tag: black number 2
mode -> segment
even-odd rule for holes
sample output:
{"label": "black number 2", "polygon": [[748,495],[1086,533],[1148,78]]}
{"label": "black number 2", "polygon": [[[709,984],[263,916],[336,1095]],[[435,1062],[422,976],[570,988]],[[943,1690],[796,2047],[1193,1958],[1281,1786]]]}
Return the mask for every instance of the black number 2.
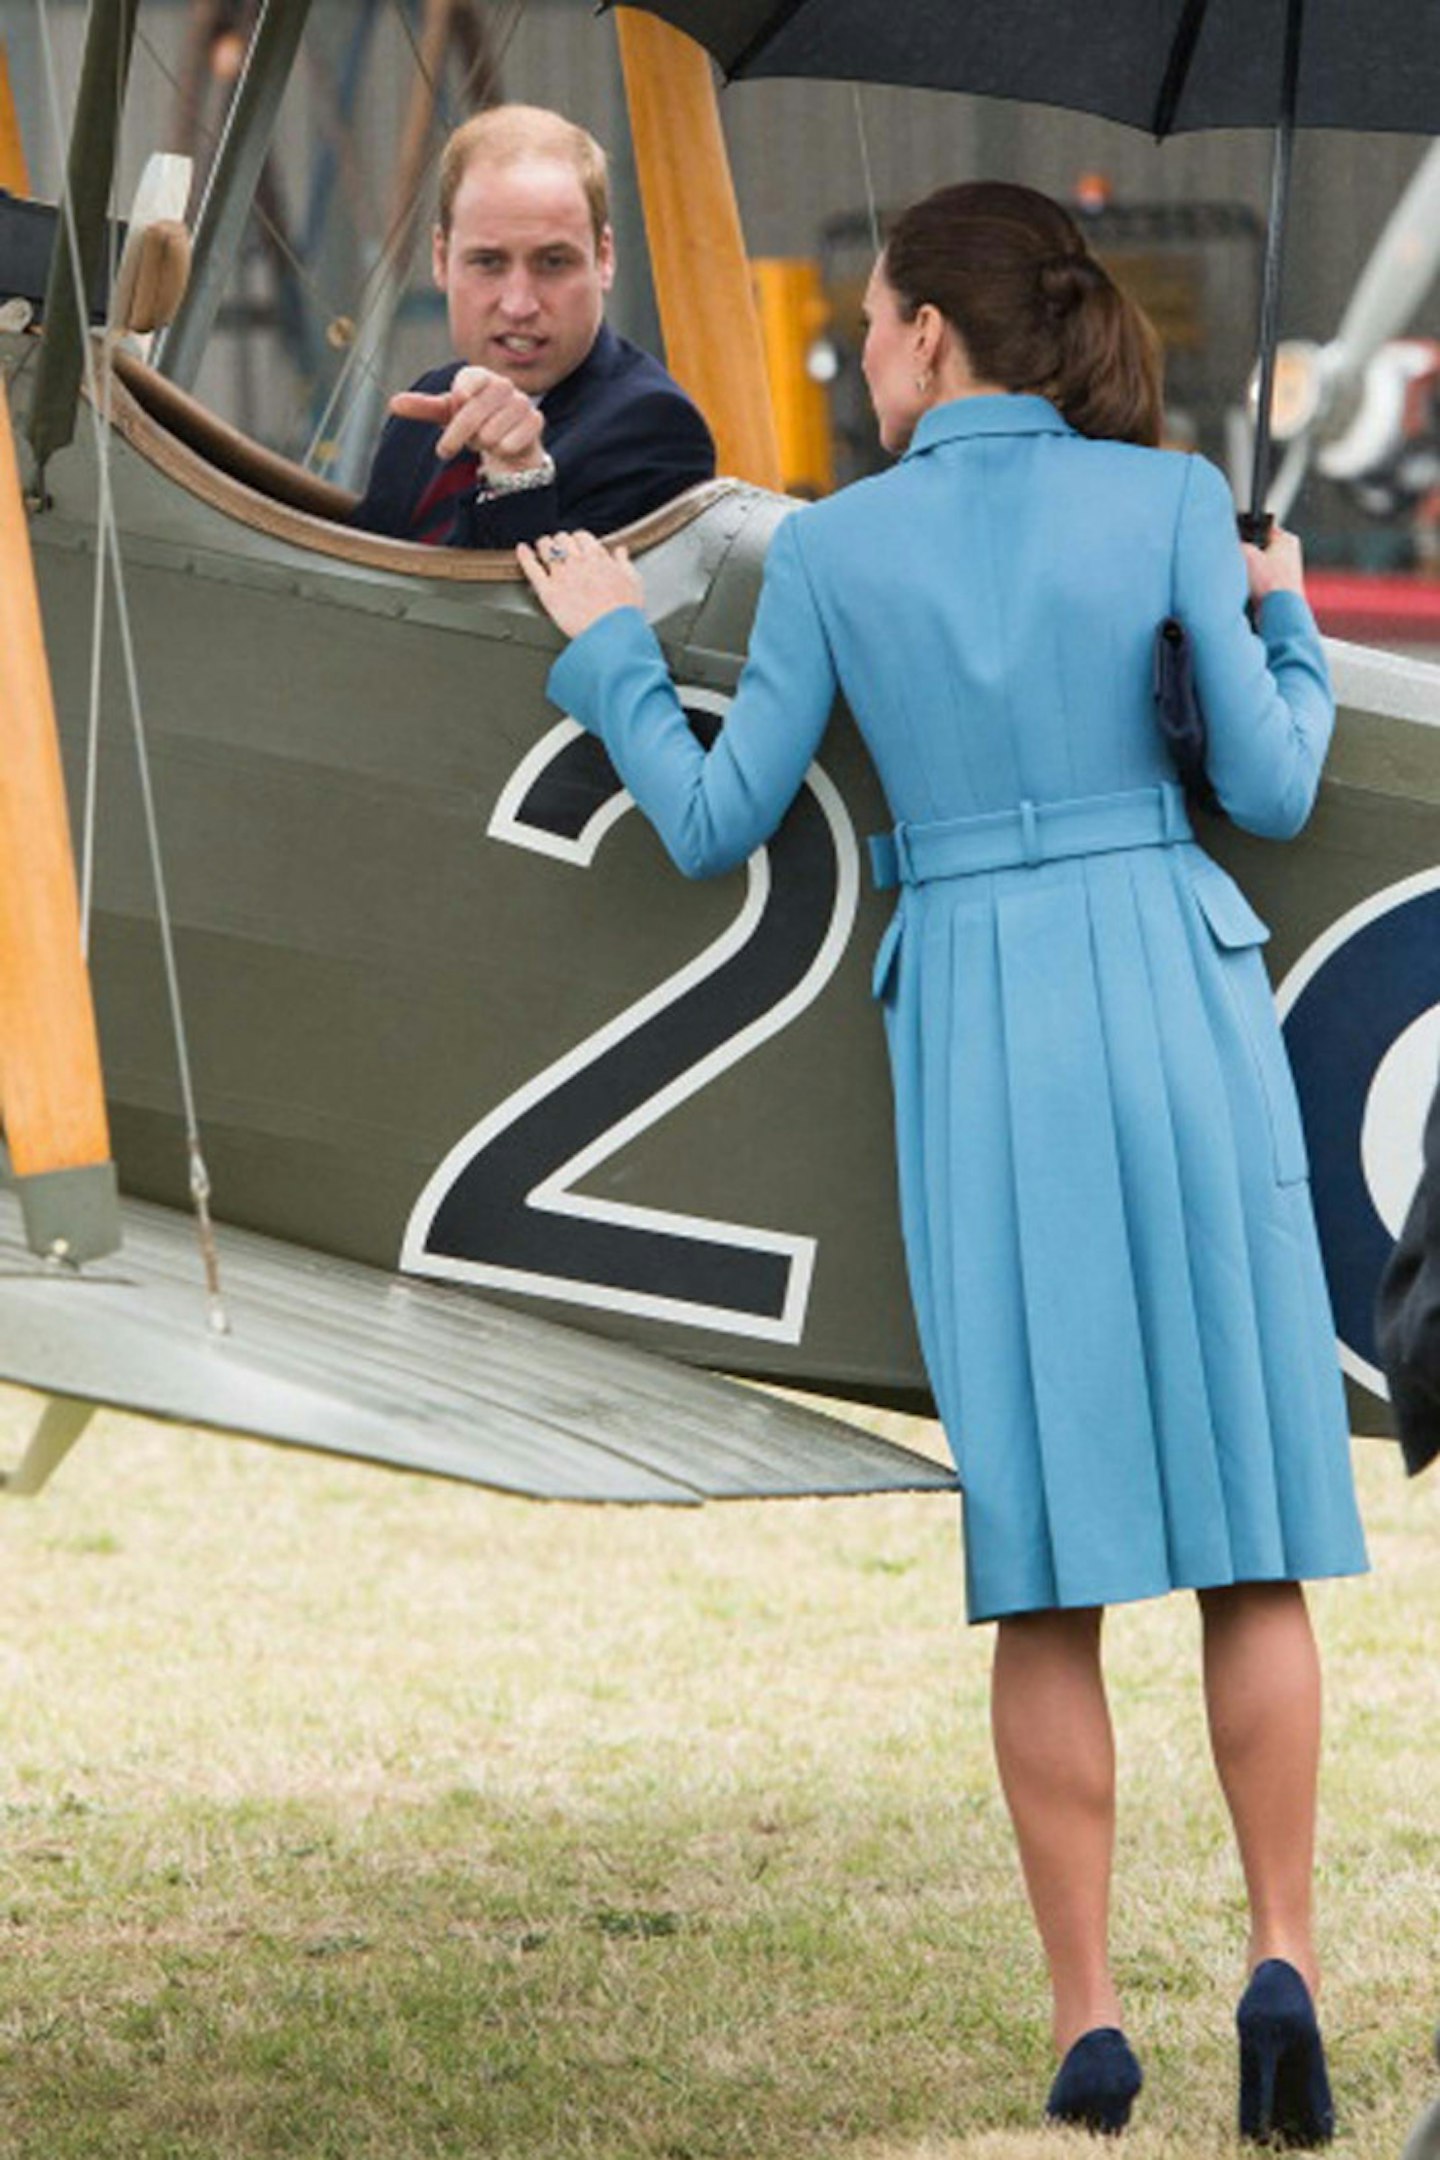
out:
{"label": "black number 2", "polygon": [[[599,1165],[789,1023],[821,993],[848,943],[858,898],[859,862],[853,827],[836,789],[814,766],[779,834],[746,865],[746,893],[735,922],[693,960],[504,1100],[466,1134],[433,1174],[412,1211],[401,1260],[405,1270],[784,1343],[801,1340],[815,1255],[814,1238],[589,1197],[574,1188]],[[588,868],[608,830],[633,806],[599,742],[567,719],[545,736],[511,776],[490,823],[489,837]],[[711,738],[729,699],[709,691],[680,690],[696,734]]]}

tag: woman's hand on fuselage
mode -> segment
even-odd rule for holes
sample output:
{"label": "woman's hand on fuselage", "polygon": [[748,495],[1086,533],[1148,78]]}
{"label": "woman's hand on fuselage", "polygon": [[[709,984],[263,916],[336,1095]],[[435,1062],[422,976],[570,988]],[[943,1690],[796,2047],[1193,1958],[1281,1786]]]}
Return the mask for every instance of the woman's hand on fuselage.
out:
{"label": "woman's hand on fuselage", "polygon": [[566,635],[573,638],[611,611],[625,606],[643,607],[643,585],[623,545],[611,550],[587,532],[562,532],[538,540],[533,546],[520,542],[516,551],[523,572],[544,609]]}
{"label": "woman's hand on fuselage", "polygon": [[1251,600],[1257,607],[1271,592],[1286,591],[1304,594],[1303,563],[1300,543],[1296,535],[1276,525],[1272,530],[1268,547],[1263,549],[1242,542],[1242,552],[1245,558]]}

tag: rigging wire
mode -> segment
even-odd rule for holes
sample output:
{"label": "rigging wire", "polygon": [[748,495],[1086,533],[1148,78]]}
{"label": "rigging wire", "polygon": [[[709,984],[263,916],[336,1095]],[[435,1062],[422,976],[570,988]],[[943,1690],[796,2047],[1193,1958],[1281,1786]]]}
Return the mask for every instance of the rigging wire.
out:
{"label": "rigging wire", "polygon": [[[308,262],[296,252],[284,230],[257,199],[252,203],[251,214],[290,269],[320,315],[333,320],[337,312]],[[159,75],[179,94],[182,89],[178,75],[159,52],[145,29],[137,25],[136,39]],[[206,124],[197,117],[193,124],[207,151],[214,152],[220,143],[220,131]]]}
{"label": "rigging wire", "polygon": [[[332,303],[332,297],[323,287],[308,260],[297,252],[284,229],[257,198],[252,201],[250,214],[285,263],[319,316],[329,323],[341,319],[344,311]],[[159,51],[145,29],[137,25],[136,39],[157,72],[177,94],[183,94],[179,77]],[[209,152],[216,152],[221,141],[222,130],[206,124],[197,114],[193,120],[194,131]],[[360,282],[359,293],[362,301],[369,279],[368,275]],[[304,463],[309,464],[311,454],[307,451]],[[354,363],[347,358],[347,367]]]}
{"label": "rigging wire", "polygon": [[[408,194],[390,221],[370,266],[360,277],[351,309],[336,309],[308,262],[297,253],[288,237],[257,200],[250,213],[262,227],[321,316],[332,322],[347,313],[353,325],[346,354],[321,416],[299,461],[306,469],[314,469],[343,397],[355,395],[352,377],[358,372],[379,390],[386,388],[367,352],[363,333],[386,294],[390,273],[403,248],[413,243],[415,208],[436,167],[442,145],[434,145],[420,165]],[[466,72],[459,93],[462,103],[488,65],[498,74],[527,12],[529,0],[514,0],[505,26],[498,36],[493,54],[482,52]],[[415,68],[437,104],[441,87],[426,65],[416,34],[400,0],[390,0],[391,9],[410,47]],[[180,80],[143,27],[137,26],[137,39],[156,70],[178,93]],[[219,131],[196,120],[197,131],[212,151],[218,146]]]}
{"label": "rigging wire", "polygon": [[[422,46],[404,6],[404,0],[390,0],[391,9],[410,46],[416,69],[431,95],[433,107],[439,103],[442,85],[426,66]],[[510,46],[527,10],[529,0],[513,0],[510,19],[493,56],[493,67],[497,74],[502,67]],[[460,93],[462,103],[487,65],[492,64],[491,56],[485,52],[483,46],[461,80]],[[439,151],[431,150],[414,191],[414,198],[437,160]]]}
{"label": "rigging wire", "polygon": [[[189,1184],[206,1281],[211,1325],[218,1333],[228,1330],[210,1207],[211,1185],[200,1132],[139,679],[111,475],[112,372],[107,365],[103,385],[99,382],[88,332],[89,312],[68,175],[61,196],[61,212],[81,327],[83,369],[97,454],[97,536],[82,833],[81,916],[82,951],[88,960],[93,904],[107,568],[115,607],[175,1051],[189,1169]],[[360,292],[375,284],[403,239],[421,192],[439,158],[436,146],[419,167],[412,187]],[[38,0],[38,23],[51,121],[58,143],[64,131],[47,0]],[[326,300],[314,275],[259,204],[254,211],[312,299],[323,307]],[[517,0],[497,53],[476,58],[460,90],[463,99],[485,64],[500,68],[526,11],[527,0]],[[108,287],[113,294],[117,275],[118,233],[113,215],[107,219]],[[139,39],[160,73],[176,88],[179,84],[143,30]],[[439,94],[402,14],[418,67],[434,100]],[[117,123],[121,83],[116,79]]]}
{"label": "rigging wire", "polygon": [[[229,1322],[223,1300],[213,1223],[209,1206],[211,1187],[201,1142],[156,811],[111,480],[108,374],[105,399],[100,396],[89,330],[89,310],[68,173],[60,198],[65,241],[76,291],[86,394],[91,410],[97,453],[97,557],[108,558],[137,760],[137,768],[179,1080],[192,1202],[206,1284],[210,1326],[216,1333],[228,1332]],[[64,133],[48,13],[48,0],[37,0],[40,41],[52,124],[59,142]],[[92,706],[89,735],[92,747],[98,743],[99,669],[92,668]],[[87,771],[87,796],[94,785]]]}
{"label": "rigging wire", "polygon": [[[338,433],[333,421],[343,398],[353,402],[355,392],[351,377],[360,369],[372,384],[378,381],[375,369],[366,356],[365,329],[390,288],[391,274],[403,253],[414,246],[416,212],[422,190],[429,184],[444,145],[434,143],[421,161],[406,196],[396,211],[373,263],[361,280],[354,330],[345,360],[300,462],[308,469],[317,466],[322,445]],[[480,54],[462,79],[460,94],[462,103],[487,64],[498,74],[526,13],[529,0],[515,0],[495,55]],[[418,40],[400,0],[391,0],[392,9],[411,47],[416,69],[431,97],[432,112],[439,102],[440,84],[427,67]]]}
{"label": "rigging wire", "polygon": [[[92,595],[92,621],[88,713],[81,836],[80,913],[82,958],[88,963],[93,902],[93,881],[97,815],[97,785],[100,725],[102,660],[104,647],[106,550],[97,544]],[[106,371],[104,424],[108,435],[110,420],[110,378]]]}
{"label": "rigging wire", "polygon": [[869,142],[859,83],[853,83],[851,88],[866,199],[866,206],[870,222],[873,252],[878,260],[882,245],[878,207]]}
{"label": "rigging wire", "polygon": [[[106,551],[97,545],[93,583],[90,681],[82,822],[80,899],[82,959],[89,961],[97,816],[99,739],[101,710],[101,680],[104,648]],[[106,215],[106,290],[113,300],[118,272],[118,234],[115,218]],[[117,64],[113,140],[118,143],[123,110],[123,74]],[[104,387],[103,429],[108,443],[111,417],[111,378],[107,369]],[[87,317],[81,306],[82,339]]]}

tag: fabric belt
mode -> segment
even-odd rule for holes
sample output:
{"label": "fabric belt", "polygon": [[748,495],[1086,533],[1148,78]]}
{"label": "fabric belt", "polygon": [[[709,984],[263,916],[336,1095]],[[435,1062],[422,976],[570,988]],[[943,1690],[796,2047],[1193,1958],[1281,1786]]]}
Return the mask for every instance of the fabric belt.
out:
{"label": "fabric belt", "polygon": [[1152,787],[1115,794],[1041,803],[1022,801],[1014,810],[934,823],[897,825],[894,830],[868,839],[873,880],[878,890],[1139,847],[1177,844],[1193,837],[1181,787],[1164,781]]}

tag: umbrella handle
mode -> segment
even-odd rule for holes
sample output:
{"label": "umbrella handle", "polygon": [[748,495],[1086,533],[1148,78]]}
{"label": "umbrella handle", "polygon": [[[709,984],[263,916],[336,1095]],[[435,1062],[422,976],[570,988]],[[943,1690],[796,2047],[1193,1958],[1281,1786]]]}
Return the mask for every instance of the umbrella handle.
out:
{"label": "umbrella handle", "polygon": [[[1252,509],[1236,513],[1237,531],[1242,542],[1264,550],[1269,546],[1276,522],[1272,514],[1268,511]],[[1245,611],[1252,628],[1258,628],[1258,603],[1252,599],[1246,599]]]}
{"label": "umbrella handle", "polygon": [[1276,130],[1263,271],[1259,344],[1259,380],[1249,514],[1259,517],[1269,490],[1270,436],[1283,247],[1290,186],[1292,148],[1296,119],[1301,39],[1305,0],[1287,0],[1279,118]]}

